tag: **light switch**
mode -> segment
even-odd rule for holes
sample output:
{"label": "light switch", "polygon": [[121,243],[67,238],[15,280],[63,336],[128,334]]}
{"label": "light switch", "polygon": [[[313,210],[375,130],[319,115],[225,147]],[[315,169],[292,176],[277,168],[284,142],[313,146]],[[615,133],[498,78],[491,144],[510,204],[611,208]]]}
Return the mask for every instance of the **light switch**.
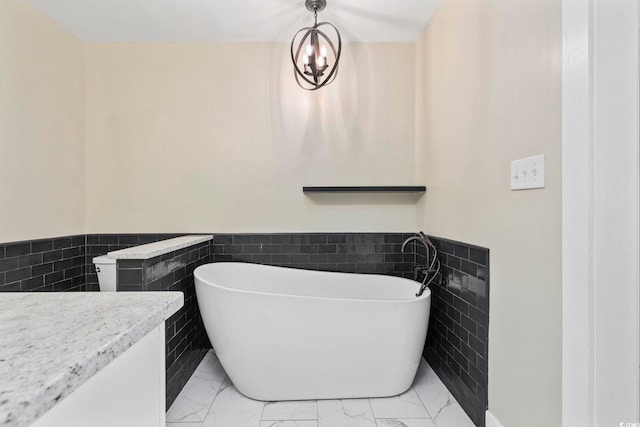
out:
{"label": "light switch", "polygon": [[544,155],[538,155],[532,157],[511,161],[511,190],[520,190],[545,188],[545,162]]}

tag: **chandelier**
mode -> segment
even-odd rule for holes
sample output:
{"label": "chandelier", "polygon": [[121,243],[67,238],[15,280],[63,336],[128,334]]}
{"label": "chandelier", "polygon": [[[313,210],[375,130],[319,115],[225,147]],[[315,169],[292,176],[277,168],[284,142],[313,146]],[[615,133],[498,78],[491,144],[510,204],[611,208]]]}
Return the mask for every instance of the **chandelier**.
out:
{"label": "chandelier", "polygon": [[[314,26],[302,28],[295,34],[291,44],[291,57],[293,62],[295,78],[299,86],[307,90],[317,90],[333,82],[337,76],[342,44],[340,33],[334,25],[328,22],[317,23],[317,14],[325,9],[327,0],[306,0],[305,5],[308,10],[314,13]],[[335,44],[326,32],[335,32]]]}

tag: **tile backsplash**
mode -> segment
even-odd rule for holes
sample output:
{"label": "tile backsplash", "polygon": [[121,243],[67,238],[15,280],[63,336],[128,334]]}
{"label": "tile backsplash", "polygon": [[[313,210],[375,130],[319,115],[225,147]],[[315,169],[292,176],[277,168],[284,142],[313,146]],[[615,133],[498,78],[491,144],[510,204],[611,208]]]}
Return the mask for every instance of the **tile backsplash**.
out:
{"label": "tile backsplash", "polygon": [[[408,245],[405,253],[400,253],[402,241],[413,234],[405,233],[280,233],[276,234],[215,234],[215,238],[210,247],[211,253],[210,262],[237,261],[319,270],[360,273],[377,273],[413,278],[412,265],[415,260],[414,244]],[[167,233],[163,234],[99,234],[74,236],[9,243],[0,245],[0,291],[99,291],[98,282],[92,258],[113,251],[180,236],[185,233]]]}
{"label": "tile backsplash", "polygon": [[84,235],[35,240],[0,244],[0,292],[18,292],[81,291],[86,290],[85,281],[85,252],[86,248]]}
{"label": "tile backsplash", "polygon": [[[442,269],[441,280],[436,280],[430,287],[432,294],[432,302],[430,320],[424,356],[477,426],[485,426],[485,412],[488,407],[488,337],[489,315],[489,250],[481,247],[430,236],[438,251]],[[419,262],[424,262],[424,251],[418,247],[417,252]]]}
{"label": "tile backsplash", "polygon": [[405,254],[400,251],[402,242],[413,234],[401,233],[280,233],[276,234],[215,234],[212,246],[212,262],[236,261],[315,270],[357,273],[374,273],[413,278],[413,265],[415,257],[413,244],[407,246]]}

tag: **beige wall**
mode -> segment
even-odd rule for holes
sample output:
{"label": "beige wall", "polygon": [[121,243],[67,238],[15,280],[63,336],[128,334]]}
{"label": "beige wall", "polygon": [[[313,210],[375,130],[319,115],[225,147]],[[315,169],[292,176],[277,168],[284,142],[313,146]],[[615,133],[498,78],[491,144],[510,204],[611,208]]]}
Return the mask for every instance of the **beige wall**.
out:
{"label": "beige wall", "polygon": [[184,231],[232,232],[413,230],[415,226],[415,196],[304,196],[302,185],[414,185],[415,105],[415,44],[356,44],[346,47],[337,81],[317,92],[305,92],[295,84],[287,44],[86,44],[86,102],[87,232],[161,232]]}
{"label": "beige wall", "polygon": [[[506,427],[561,426],[561,49],[561,0],[496,0],[480,1],[446,0],[419,41],[417,48],[417,180],[426,182],[429,190],[418,209],[418,225],[430,234],[490,247],[491,291],[489,346],[489,409]],[[509,190],[510,160],[539,154],[546,154],[546,189],[515,192]]]}
{"label": "beige wall", "polygon": [[0,242],[4,242],[84,233],[83,105],[83,47],[81,42],[23,0],[1,0],[0,8]]}

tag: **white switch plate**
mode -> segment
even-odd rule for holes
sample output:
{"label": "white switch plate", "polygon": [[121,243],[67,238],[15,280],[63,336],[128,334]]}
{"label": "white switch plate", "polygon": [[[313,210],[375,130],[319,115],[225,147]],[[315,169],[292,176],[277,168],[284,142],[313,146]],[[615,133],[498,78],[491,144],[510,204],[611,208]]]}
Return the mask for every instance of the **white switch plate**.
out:
{"label": "white switch plate", "polygon": [[511,190],[520,190],[545,188],[545,162],[544,155],[538,155],[532,157],[511,161]]}

